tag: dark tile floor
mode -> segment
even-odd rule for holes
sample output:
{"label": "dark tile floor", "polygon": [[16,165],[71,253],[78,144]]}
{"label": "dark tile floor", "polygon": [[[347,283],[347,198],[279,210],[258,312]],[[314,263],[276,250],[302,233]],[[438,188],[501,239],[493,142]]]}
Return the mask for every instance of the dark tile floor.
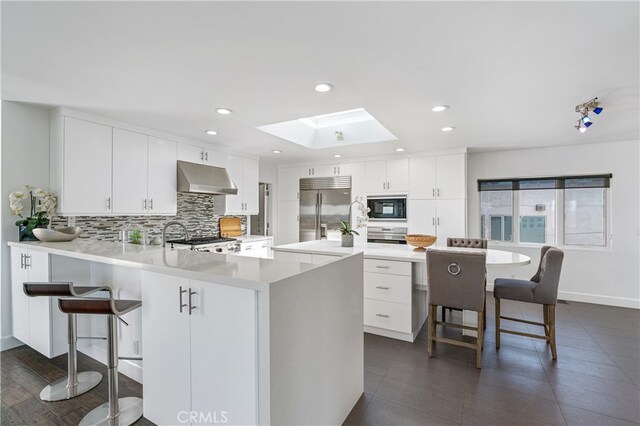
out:
{"label": "dark tile floor", "polygon": [[[617,425],[640,424],[640,311],[571,302],[557,305],[558,360],[553,362],[546,342],[513,335],[503,335],[501,349],[495,350],[493,299],[490,293],[487,302],[487,329],[482,371],[475,368],[475,353],[471,350],[437,343],[433,359],[426,356],[426,326],[415,343],[411,343],[365,334],[365,393],[347,419],[345,424],[415,425],[444,424],[514,425],[518,424]],[[38,397],[40,390],[48,383],[66,375],[66,354],[50,360],[24,345],[1,353],[1,425],[39,425],[76,424],[88,411],[106,400],[107,385],[105,380],[93,391],[75,399],[56,403],[41,402]],[[539,306],[503,301],[503,314],[540,321],[542,314]],[[141,396],[142,389],[138,383],[120,374],[120,396]],[[80,371],[92,369],[107,374],[104,366],[80,353],[79,367]],[[512,327],[537,333],[538,327],[514,323]],[[459,337],[460,331],[445,331],[448,336]],[[143,418],[138,425],[152,424]],[[453,311],[454,319],[459,320],[460,313]]]}
{"label": "dark tile floor", "polygon": [[[475,351],[443,344],[436,344],[433,358],[427,358],[426,324],[415,343],[411,343],[365,334],[365,392],[344,424],[417,425],[435,424],[526,425],[556,424],[561,425],[617,425],[640,424],[640,311],[572,302],[557,305],[557,329],[558,361],[552,361],[549,346],[542,340],[502,334],[500,351],[495,350],[494,310],[493,297],[488,292],[487,305],[487,325],[482,370],[475,369]],[[536,305],[507,301],[502,301],[503,315],[542,322],[542,308]],[[543,328],[505,321],[503,326],[539,334]],[[439,334],[460,338],[460,330],[443,331],[438,325]],[[459,321],[461,314],[454,311],[454,320]]]}
{"label": "dark tile floor", "polygon": [[[103,373],[103,380],[98,386],[89,392],[80,396],[66,401],[52,402],[44,402],[39,399],[40,392],[47,384],[67,376],[67,358],[66,354],[50,360],[27,346],[20,346],[0,353],[0,373],[1,425],[76,425],[92,409],[107,401],[107,393],[106,366],[80,353],[78,361],[78,371],[94,370]],[[119,387],[120,397],[142,396],[142,385],[121,374],[119,374]],[[135,425],[151,425],[154,424],[143,418]]]}

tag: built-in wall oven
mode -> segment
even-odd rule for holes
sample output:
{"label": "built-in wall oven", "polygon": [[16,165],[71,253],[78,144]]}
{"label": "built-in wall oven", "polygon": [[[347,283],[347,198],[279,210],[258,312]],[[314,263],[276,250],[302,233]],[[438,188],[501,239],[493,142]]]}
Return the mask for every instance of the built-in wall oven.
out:
{"label": "built-in wall oven", "polygon": [[369,196],[367,199],[367,206],[370,210],[369,215],[370,221],[407,221],[406,202],[406,196]]}
{"label": "built-in wall oven", "polygon": [[369,226],[367,229],[367,242],[372,243],[399,244],[407,244],[405,237],[407,234],[407,227],[375,227]]}

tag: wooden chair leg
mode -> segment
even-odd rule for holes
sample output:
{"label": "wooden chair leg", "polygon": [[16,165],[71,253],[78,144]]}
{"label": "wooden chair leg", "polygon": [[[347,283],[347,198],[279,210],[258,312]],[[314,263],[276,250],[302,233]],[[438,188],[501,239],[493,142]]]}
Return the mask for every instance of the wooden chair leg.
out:
{"label": "wooden chair leg", "polygon": [[[545,336],[549,337],[549,327],[550,329],[549,322],[549,305],[543,305],[543,316],[544,320],[543,321],[545,325],[544,327],[545,335]],[[547,340],[547,344],[551,343],[549,342],[551,341]]]}
{"label": "wooden chair leg", "polygon": [[498,298],[494,298],[495,306],[495,333],[496,349],[500,349],[500,309],[501,311],[500,304],[500,299]]}
{"label": "wooden chair leg", "polygon": [[[433,345],[433,338],[435,334],[435,326],[437,311],[437,306],[429,304],[428,333],[428,358],[432,357]],[[444,306],[443,309],[444,312]]]}
{"label": "wooden chair leg", "polygon": [[484,316],[485,312],[478,312],[477,342],[477,349],[476,366],[479,370],[482,365],[482,352],[483,344],[484,322]]}
{"label": "wooden chair leg", "polygon": [[557,357],[556,339],[555,332],[555,305],[549,305],[548,309],[549,313],[548,313],[550,325],[549,336],[552,354],[552,358],[556,361]]}

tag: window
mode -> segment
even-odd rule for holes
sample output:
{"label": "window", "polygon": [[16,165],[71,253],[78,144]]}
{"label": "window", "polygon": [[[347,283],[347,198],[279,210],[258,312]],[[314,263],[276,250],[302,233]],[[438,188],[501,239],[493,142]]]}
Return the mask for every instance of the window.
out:
{"label": "window", "polygon": [[496,191],[484,191],[480,193],[481,213],[481,238],[500,241],[512,241],[512,235],[513,193],[507,190],[498,190]]}
{"label": "window", "polygon": [[[607,196],[611,175],[592,176],[502,179],[498,180],[479,180],[481,237],[494,241],[515,241],[520,243],[591,246],[607,246]],[[514,216],[518,221],[513,221]]]}

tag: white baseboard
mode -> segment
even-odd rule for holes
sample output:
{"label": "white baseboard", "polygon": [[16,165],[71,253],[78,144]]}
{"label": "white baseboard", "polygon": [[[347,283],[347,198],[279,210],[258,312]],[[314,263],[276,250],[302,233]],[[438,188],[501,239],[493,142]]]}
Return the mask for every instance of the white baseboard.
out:
{"label": "white baseboard", "polygon": [[3,351],[17,347],[25,344],[12,336],[3,336],[0,340],[0,351]]}
{"label": "white baseboard", "polygon": [[[78,343],[78,351],[106,365],[107,361],[106,341],[102,340],[98,341],[94,340],[95,341],[81,342]],[[140,361],[119,360],[118,365],[118,371],[130,378],[142,384],[142,366]]]}
{"label": "white baseboard", "polygon": [[[638,299],[627,298],[602,295],[586,293],[559,291],[558,299],[577,302],[588,303],[611,306],[640,309],[640,300]],[[493,292],[493,283],[487,283],[487,291]]]}

